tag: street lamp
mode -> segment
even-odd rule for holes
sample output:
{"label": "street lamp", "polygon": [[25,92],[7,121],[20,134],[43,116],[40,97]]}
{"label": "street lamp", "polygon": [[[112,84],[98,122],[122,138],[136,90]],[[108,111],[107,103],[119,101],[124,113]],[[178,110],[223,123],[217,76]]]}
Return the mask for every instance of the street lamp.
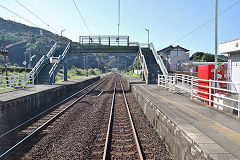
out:
{"label": "street lamp", "polygon": [[62,29],[61,32],[61,36],[62,38],[62,34],[65,30],[66,29]]}
{"label": "street lamp", "polygon": [[145,29],[148,33],[148,47],[150,47],[149,42],[149,29]]}
{"label": "street lamp", "polygon": [[31,68],[31,66],[33,59],[37,56],[35,55],[31,56],[30,59],[29,68]]}

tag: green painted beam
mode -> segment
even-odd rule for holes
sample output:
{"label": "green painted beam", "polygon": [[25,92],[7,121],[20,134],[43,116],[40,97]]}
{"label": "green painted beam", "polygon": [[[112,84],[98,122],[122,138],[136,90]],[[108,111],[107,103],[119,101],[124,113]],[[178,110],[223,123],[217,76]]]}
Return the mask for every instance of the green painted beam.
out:
{"label": "green painted beam", "polygon": [[77,43],[72,43],[70,50],[70,51],[72,54],[83,53],[130,53],[137,54],[138,52],[138,46],[114,46],[93,44],[87,45],[80,45]]}

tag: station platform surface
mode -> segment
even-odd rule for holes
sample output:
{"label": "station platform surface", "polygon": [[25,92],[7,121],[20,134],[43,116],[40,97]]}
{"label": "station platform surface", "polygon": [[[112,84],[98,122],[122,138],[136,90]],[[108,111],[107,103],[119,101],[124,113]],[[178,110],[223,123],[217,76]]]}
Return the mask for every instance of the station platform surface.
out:
{"label": "station platform surface", "polygon": [[78,83],[91,78],[95,77],[96,76],[92,76],[88,77],[74,80],[70,80],[56,83],[57,84],[51,85],[44,85],[46,84],[40,85],[27,85],[25,88],[19,89],[16,90],[3,93],[0,94],[0,103],[1,103],[9,101],[23,97],[40,92],[51,89],[56,88],[63,85],[69,85]]}
{"label": "station platform surface", "polygon": [[221,112],[214,109],[210,107],[191,100],[189,96],[187,99],[187,97],[162,89],[156,85],[147,85],[140,79],[128,77],[127,78],[131,86],[134,86],[146,97],[156,106],[169,118],[195,142],[205,154],[210,155],[211,158],[225,160],[240,159],[240,119],[233,115]]}

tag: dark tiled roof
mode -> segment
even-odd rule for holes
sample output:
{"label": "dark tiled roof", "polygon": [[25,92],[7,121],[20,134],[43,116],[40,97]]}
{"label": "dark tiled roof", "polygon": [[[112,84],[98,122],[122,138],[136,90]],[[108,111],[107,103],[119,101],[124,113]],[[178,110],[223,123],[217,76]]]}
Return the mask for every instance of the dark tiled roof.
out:
{"label": "dark tiled roof", "polygon": [[180,48],[184,50],[186,52],[190,51],[189,50],[179,46],[180,45],[178,45],[174,47],[171,45],[169,46],[158,51],[157,50],[158,54],[160,52],[165,52],[165,53],[170,51],[171,50],[176,48]]}

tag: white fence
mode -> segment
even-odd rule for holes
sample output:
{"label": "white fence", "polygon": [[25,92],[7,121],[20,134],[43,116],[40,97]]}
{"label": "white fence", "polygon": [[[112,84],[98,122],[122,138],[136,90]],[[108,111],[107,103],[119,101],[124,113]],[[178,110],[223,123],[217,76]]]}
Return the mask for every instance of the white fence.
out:
{"label": "white fence", "polygon": [[13,89],[18,88],[23,88],[27,85],[29,84],[33,84],[34,83],[33,76],[29,74],[28,75],[27,73],[25,78],[25,74],[21,74],[23,75],[6,76],[0,76],[0,91]]}
{"label": "white fence", "polygon": [[180,92],[182,91],[190,94],[192,100],[197,100],[195,101],[201,102],[227,112],[234,113],[236,113],[239,118],[240,116],[240,95],[239,91],[232,90],[228,89],[228,87],[226,86],[232,85],[236,86],[240,88],[240,84],[236,84],[231,82],[219,81],[210,80],[202,79],[198,79],[197,77],[181,74],[176,74],[173,76],[159,75],[158,78],[158,86],[169,90],[175,92]]}

